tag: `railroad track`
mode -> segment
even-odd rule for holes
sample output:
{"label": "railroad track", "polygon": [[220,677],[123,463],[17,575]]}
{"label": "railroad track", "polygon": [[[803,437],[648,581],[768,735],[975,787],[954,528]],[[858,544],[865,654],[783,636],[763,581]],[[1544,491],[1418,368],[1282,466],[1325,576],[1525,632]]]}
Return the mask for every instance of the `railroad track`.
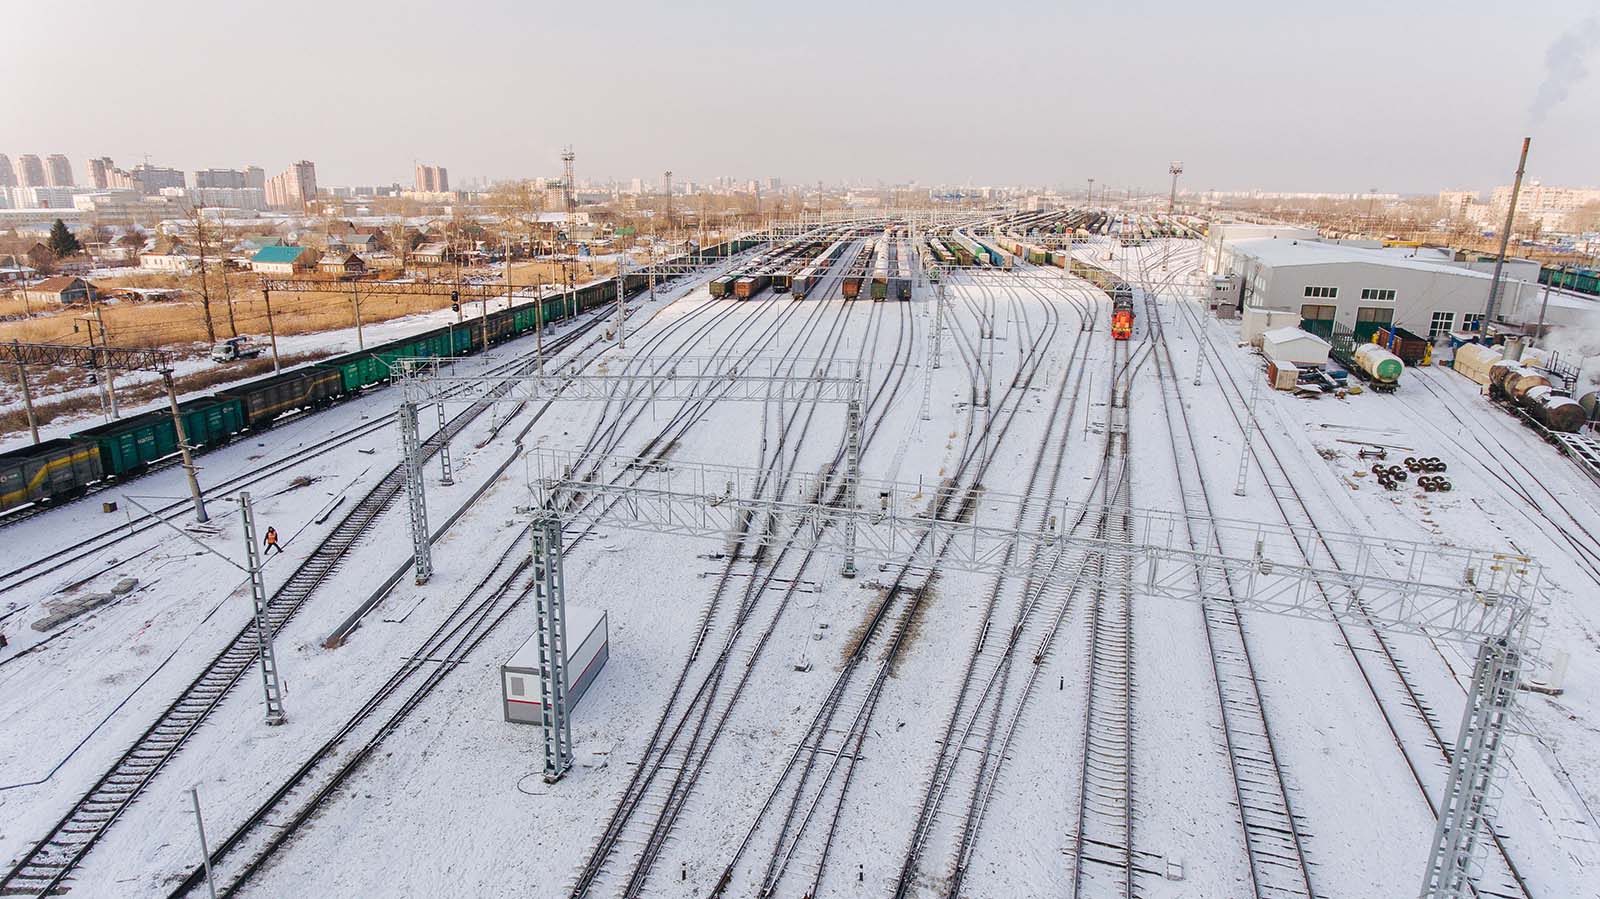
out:
{"label": "railroad track", "polygon": [[[259,653],[254,621],[244,626],[56,824],[0,880],[0,895],[44,895],[62,888],[79,863],[179,751],[256,662]],[[340,567],[349,552],[403,489],[404,473],[398,464],[336,524],[318,547],[268,599],[267,617],[275,634],[295,616],[322,583]],[[423,443],[424,460],[429,458],[487,408],[489,403],[479,402],[460,413]],[[600,319],[564,335],[568,345]]]}
{"label": "railroad track", "polygon": [[[1338,644],[1347,651],[1358,675],[1380,714],[1430,814],[1437,814],[1437,803],[1429,791],[1423,771],[1432,772],[1440,761],[1448,763],[1451,750],[1438,717],[1415,685],[1406,665],[1399,660],[1391,641],[1373,626],[1357,627],[1343,622],[1336,624],[1341,638]],[[1319,557],[1340,568],[1337,555],[1320,537],[1319,524],[1265,429],[1255,422],[1247,424],[1238,411],[1247,405],[1247,396],[1233,368],[1219,361],[1232,347],[1217,347],[1188,303],[1176,305],[1198,339],[1208,342],[1206,364],[1214,379],[1230,397],[1229,411],[1239,429],[1255,427],[1262,439],[1252,442],[1251,457],[1267,487],[1272,506],[1286,524],[1295,530],[1297,543],[1304,558]],[[1508,851],[1504,838],[1497,830],[1489,833],[1495,870],[1488,878],[1496,882],[1492,888],[1479,887],[1480,895],[1532,899],[1530,889]],[[1386,682],[1399,698],[1404,715],[1393,710],[1378,683]],[[1335,601],[1325,584],[1315,584],[1320,596],[1332,607]],[[1418,758],[1413,745],[1427,747],[1430,760]],[[1307,546],[1300,534],[1312,533],[1317,547]],[[1246,547],[1230,547],[1231,552],[1248,551]]]}
{"label": "railroad track", "polygon": [[[526,570],[526,560],[513,566],[496,587],[487,587],[524,544],[528,530],[524,527],[485,576],[393,676],[246,821],[212,850],[212,866],[223,871],[224,893],[232,895],[252,880],[370,757],[372,753],[445,678],[454,665],[462,661],[498,627],[527,594],[527,583],[516,589],[512,582]],[[176,897],[196,890],[204,880],[204,869],[196,868],[173,890]],[[414,676],[432,663],[438,663],[397,703],[391,701]],[[518,447],[540,416],[534,416],[516,437]],[[396,706],[387,719],[374,718],[387,704]],[[603,436],[599,424],[590,438],[590,447]],[[698,309],[673,324],[675,328],[697,316]],[[487,597],[473,605],[476,596],[489,588]],[[231,861],[244,850],[242,862]],[[700,323],[696,335],[711,323]],[[513,411],[505,420],[516,418]]]}
{"label": "railroad track", "polygon": [[[725,869],[714,894],[730,890],[746,854],[759,844],[772,846],[758,883],[747,888],[747,892],[767,896],[779,890],[796,867],[802,870],[802,893],[815,896],[821,890],[864,742],[890,672],[906,644],[910,626],[934,582],[936,571],[902,566],[873,611],[855,645]],[[1001,414],[988,417],[977,434],[966,437],[956,472],[938,488],[930,514],[949,520],[971,515],[981,495],[980,483],[1013,420],[1017,406],[1043,363],[1044,353],[1060,324],[1053,308],[1046,306],[1047,323],[1028,338],[1028,348],[1020,352],[1024,376],[1014,379],[1000,395]],[[976,379],[984,378],[990,370],[978,364],[975,352],[970,365]],[[867,684],[854,686],[855,675],[869,669]],[[874,667],[866,664],[869,655],[880,655]]]}
{"label": "railroad track", "polygon": [[[742,671],[734,675],[731,687],[724,688],[736,647],[788,549],[771,561],[763,578],[760,566],[768,559],[765,545],[747,554],[743,549],[744,541],[758,526],[766,536],[777,524],[770,520],[759,522],[747,519],[732,540],[733,551],[729,554],[678,679],[635,772],[571,888],[570,895],[583,896],[595,889],[627,831],[645,829],[628,840],[641,846],[620,889],[626,895],[638,894],[664,847],[664,842],[687,802],[771,632],[792,598],[798,575],[791,579],[766,630],[758,636]],[[728,635],[718,652],[707,661],[686,706],[677,707],[677,698],[684,695],[718,609],[738,563],[752,565],[745,590],[732,612]],[[782,422],[764,477],[773,481],[772,495],[782,495],[793,463],[784,464],[785,447],[798,454],[814,405],[809,407],[805,423],[796,424],[797,409]],[[876,407],[884,397],[881,387],[868,402],[866,413],[869,429],[863,440],[868,444],[875,433]],[[837,345],[837,334],[852,303],[842,303],[823,345]],[[647,800],[660,812],[635,824],[640,809]],[[825,297],[839,286],[837,274],[831,284],[813,294]],[[845,449],[840,445],[829,468],[837,472]],[[660,778],[668,768],[674,773],[663,782]],[[881,315],[882,305],[866,303],[873,308]]]}
{"label": "railroad track", "polygon": [[[275,856],[371,756],[374,751],[529,594],[531,586],[525,549],[528,530],[526,526],[512,538],[489,570],[422,643],[327,742],[317,749],[243,824],[210,850],[211,874],[218,887],[218,895],[233,896],[266,867]],[[195,868],[170,892],[173,899],[198,891],[208,881],[205,868]]]}
{"label": "railroad track", "polygon": [[[975,767],[966,786],[967,813],[955,835],[954,869],[948,878],[950,894],[957,893],[976,842],[979,826],[1006,756],[1004,749],[1015,729],[1042,659],[1048,654],[1057,627],[1066,614],[1077,591],[1053,576],[1065,557],[1057,553],[1047,577],[1022,583],[1020,602],[1009,628],[995,617],[1007,578],[997,577],[989,591],[983,616],[929,776],[893,895],[898,899],[908,895],[922,875],[922,864],[947,797],[952,794],[962,762],[971,758]],[[1033,508],[1035,498],[1044,509],[1052,506],[1067,453],[1070,433],[1084,386],[1095,309],[1091,301],[1078,300],[1069,293],[1066,298],[1075,305],[1084,324],[1075,338],[1041,438],[1014,527],[1047,527]],[[1032,653],[1033,665],[1025,684],[1013,699],[1007,692],[1016,656],[1022,648],[1035,615],[1051,623]],[[1042,570],[1041,552],[1036,547],[1029,559],[1030,567]],[[1015,706],[1008,712],[1002,710],[1009,699]]]}
{"label": "railroad track", "polygon": [[[1091,604],[1088,613],[1088,667],[1075,818],[1076,823],[1070,836],[1073,859],[1070,896],[1113,895],[1131,899],[1136,893],[1139,864],[1135,848],[1133,619],[1130,556],[1105,552],[1090,559]],[[1113,358],[1114,373],[1108,395],[1108,423],[1095,536],[1110,543],[1129,543],[1130,493],[1127,412],[1132,379],[1137,370],[1131,340],[1113,343],[1123,361]]]}
{"label": "railroad track", "polygon": [[[1206,599],[1202,604],[1201,619],[1217,697],[1224,745],[1230,767],[1232,791],[1248,865],[1251,894],[1258,899],[1315,899],[1316,894],[1300,822],[1294,811],[1278,748],[1267,714],[1247,633],[1236,605]],[[1153,289],[1145,286],[1147,324],[1157,342],[1157,372],[1172,449],[1176,477],[1190,550],[1223,552],[1213,528],[1207,546],[1199,544],[1191,522],[1215,517],[1195,448],[1194,433],[1183,398],[1179,378],[1168,346]]]}

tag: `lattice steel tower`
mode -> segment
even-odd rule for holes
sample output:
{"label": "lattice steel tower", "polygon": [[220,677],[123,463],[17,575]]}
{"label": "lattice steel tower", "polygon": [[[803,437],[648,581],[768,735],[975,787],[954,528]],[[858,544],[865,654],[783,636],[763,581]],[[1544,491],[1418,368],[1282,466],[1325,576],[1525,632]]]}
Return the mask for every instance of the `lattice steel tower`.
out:
{"label": "lattice steel tower", "polygon": [[1173,214],[1175,207],[1176,187],[1179,175],[1183,174],[1184,168],[1181,161],[1173,161],[1169,166],[1169,173],[1172,177],[1169,199],[1168,213]]}

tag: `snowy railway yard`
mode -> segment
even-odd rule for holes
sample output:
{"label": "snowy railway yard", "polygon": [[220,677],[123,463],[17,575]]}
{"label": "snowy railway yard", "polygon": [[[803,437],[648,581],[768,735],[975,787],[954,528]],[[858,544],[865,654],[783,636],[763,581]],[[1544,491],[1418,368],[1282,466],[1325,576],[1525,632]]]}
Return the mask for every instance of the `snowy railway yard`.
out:
{"label": "snowy railway yard", "polygon": [[[0,610],[11,645],[0,652],[0,842],[6,894],[205,895],[190,787],[198,784],[218,892],[242,895],[1361,897],[1416,895],[1422,884],[1479,651],[1462,633],[1503,613],[1455,569],[1459,618],[1430,605],[1351,602],[1340,576],[1428,581],[1467,550],[1491,553],[1486,578],[1538,571],[1521,680],[1542,683],[1557,655],[1568,660],[1564,692],[1516,691],[1493,832],[1484,835],[1475,895],[1541,899],[1600,895],[1600,588],[1600,493],[1573,463],[1447,368],[1413,368],[1399,391],[1305,400],[1259,387],[1262,360],[1200,302],[1199,241],[1164,236],[1130,248],[1099,237],[1071,249],[1132,286],[1132,338],[1112,339],[1112,299],[1093,283],[1052,264],[918,270],[909,301],[844,300],[845,273],[873,247],[881,223],[837,234],[847,247],[805,299],[759,287],[753,299],[713,297],[707,282],[749,258],[688,273],[633,302],[621,347],[602,309],[543,336],[546,373],[614,378],[607,399],[447,404],[453,486],[440,486],[438,458],[424,459],[433,576],[415,586],[396,414],[402,389],[389,387],[243,437],[201,458],[214,518],[196,526],[180,504],[167,513],[207,550],[157,524],[118,527],[98,506],[108,496],[169,505],[186,494],[176,466],[0,529]],[[573,766],[549,779],[544,728],[504,720],[501,667],[537,630],[534,508],[550,496],[563,524],[560,557],[565,602],[608,613],[610,658],[570,716]],[[248,579],[236,566],[242,519],[221,492],[242,485],[286,541],[265,567],[287,723],[265,724]],[[654,525],[626,493],[697,472],[739,488],[699,499],[745,510],[717,540]],[[667,359],[744,363],[811,385],[761,398],[708,380],[692,400],[645,398],[670,380]],[[1358,450],[1368,444],[1448,462],[1453,491],[1380,490]],[[1306,570],[1294,615],[1271,614],[1238,569],[1185,561],[1255,558],[1262,581]],[[136,587],[44,634],[27,627],[70,595],[105,591],[127,577]],[[460,368],[492,379],[531,369],[536,340],[523,336]],[[857,429],[848,403],[822,402],[821,375],[855,371],[862,382]],[[862,529],[856,576],[843,576],[837,544],[845,527]],[[616,492],[543,480],[558,459]],[[980,559],[960,541],[1032,534]],[[873,551],[875,533],[904,530],[904,557]],[[849,491],[853,433],[859,441],[860,490]],[[423,450],[443,415],[421,410]],[[353,631],[342,626],[379,593]]]}

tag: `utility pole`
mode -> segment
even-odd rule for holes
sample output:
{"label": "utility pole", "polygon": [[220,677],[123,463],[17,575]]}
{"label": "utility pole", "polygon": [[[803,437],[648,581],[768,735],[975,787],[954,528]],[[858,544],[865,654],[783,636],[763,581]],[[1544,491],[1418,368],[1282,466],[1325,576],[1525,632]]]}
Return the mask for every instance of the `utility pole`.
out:
{"label": "utility pole", "polygon": [[353,279],[351,283],[355,322],[358,339],[358,349],[364,350],[364,332],[360,306],[359,283]]}
{"label": "utility pole", "polygon": [[202,854],[202,861],[209,893],[210,899],[217,899],[217,893],[213,875],[198,793],[198,786],[192,786],[190,790]]}
{"label": "utility pole", "polygon": [[[106,388],[111,416],[114,420],[120,417],[118,403],[115,391],[115,374],[114,370],[106,369]],[[100,342],[102,346],[110,346],[107,334],[103,314],[103,306],[94,298],[93,303],[94,314],[100,333]]]}
{"label": "utility pole", "polygon": [[161,373],[168,398],[170,410],[174,421],[175,435],[181,455],[182,465],[185,470],[197,521],[203,523],[209,520],[202,493],[197,480],[197,471],[194,465],[178,401],[170,366],[163,369]]}
{"label": "utility pole", "polygon": [[278,347],[276,339],[275,328],[270,302],[270,289],[263,287],[263,295],[269,332],[270,343],[272,352],[274,373],[278,373],[281,369]]}
{"label": "utility pole", "polygon": [[256,542],[256,526],[249,491],[241,491],[238,498],[241,513],[246,550],[247,569],[250,577],[255,620],[255,628],[263,681],[266,715],[266,723],[270,726],[282,725],[287,720],[283,705],[279,671],[275,657],[273,628],[268,612],[268,602],[262,570],[263,562],[260,548]]}
{"label": "utility pole", "polygon": [[14,353],[18,354],[17,371],[21,391],[25,407],[26,415],[34,445],[38,445],[41,441],[39,436],[38,427],[25,365],[20,360],[20,350],[15,349],[20,345],[20,341],[13,339]]}
{"label": "utility pole", "polygon": [[1532,137],[1525,137],[1522,147],[1511,193],[1509,200],[1507,213],[1501,236],[1499,249],[1492,275],[1483,328],[1484,335],[1494,321],[1495,308],[1501,284],[1502,272],[1515,219],[1515,215],[1520,187],[1524,175],[1526,160]]}

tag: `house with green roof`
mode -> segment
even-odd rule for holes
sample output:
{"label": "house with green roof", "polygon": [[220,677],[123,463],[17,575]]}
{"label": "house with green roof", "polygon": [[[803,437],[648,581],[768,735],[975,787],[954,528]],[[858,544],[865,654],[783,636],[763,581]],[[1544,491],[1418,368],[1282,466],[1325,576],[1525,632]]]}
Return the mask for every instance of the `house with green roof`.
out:
{"label": "house with green roof", "polygon": [[294,275],[310,270],[316,263],[318,257],[310,248],[289,246],[269,246],[259,249],[251,259],[251,269],[259,273],[273,275]]}

